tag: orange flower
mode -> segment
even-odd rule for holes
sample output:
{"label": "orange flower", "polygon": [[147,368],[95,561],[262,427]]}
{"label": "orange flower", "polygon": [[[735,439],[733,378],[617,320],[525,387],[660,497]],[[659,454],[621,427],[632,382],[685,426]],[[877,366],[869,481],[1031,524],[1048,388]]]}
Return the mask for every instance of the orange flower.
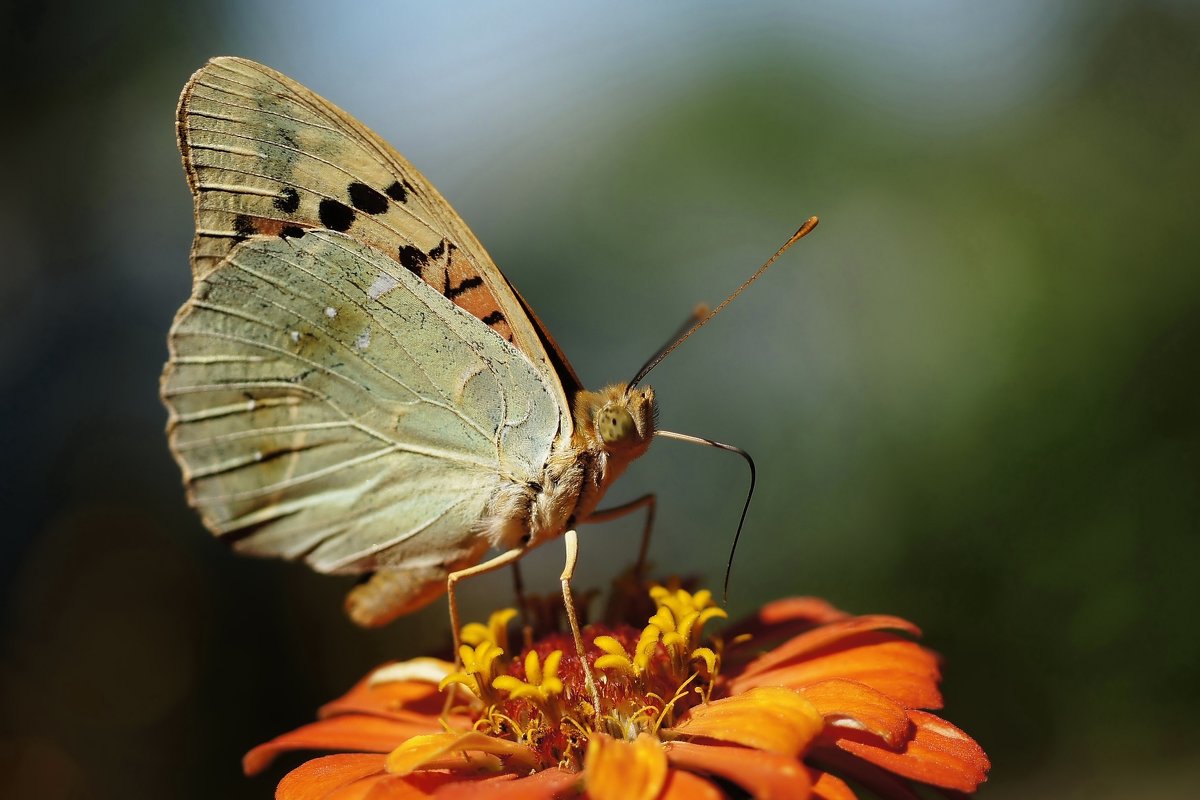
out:
{"label": "orange flower", "polygon": [[[701,628],[711,619],[725,616],[706,593],[656,587],[650,591],[657,608],[645,627],[590,625],[583,634],[602,707],[596,710],[569,636],[545,635],[511,659],[506,630],[512,611],[497,612],[488,625],[465,626],[459,666],[431,658],[386,665],[321,711],[319,720],[253,749],[244,759],[247,773],[259,772],[281,751],[316,748],[341,752],[304,763],[282,779],[275,796],[281,800],[389,800],[426,797],[483,799],[585,797],[595,799],[722,798],[722,785],[735,785],[756,798],[856,798],[845,777],[883,797],[913,798],[916,783],[969,794],[985,779],[990,762],[970,736],[926,710],[940,708],[938,657],[909,639],[920,631],[902,619],[883,615],[851,616],[819,600],[799,597],[770,604],[753,617],[704,644]],[[455,707],[446,715],[440,690],[453,686]]]}

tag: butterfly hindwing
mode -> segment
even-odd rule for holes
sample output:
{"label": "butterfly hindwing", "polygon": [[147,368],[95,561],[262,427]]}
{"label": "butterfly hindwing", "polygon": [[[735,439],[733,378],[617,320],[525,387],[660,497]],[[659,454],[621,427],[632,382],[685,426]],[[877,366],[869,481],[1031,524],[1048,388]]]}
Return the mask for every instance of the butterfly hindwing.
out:
{"label": "butterfly hindwing", "polygon": [[[353,118],[298,83],[266,67],[243,59],[218,57],[194,74],[182,94],[177,119],[179,142],[196,206],[197,231],[192,253],[193,277],[204,278],[239,244],[254,237],[297,240],[317,228],[342,233],[375,250],[413,274],[528,355],[547,377],[574,380],[569,368],[556,368],[543,341],[553,341],[530,320],[514,292],[472,233],[431,184],[399,154]],[[560,436],[569,436],[571,421],[567,414]]]}
{"label": "butterfly hindwing", "polygon": [[565,413],[545,375],[522,354],[377,249],[346,235],[313,229],[300,238],[256,237],[239,243],[195,281],[192,297],[179,313],[170,336],[171,356],[163,376],[163,395],[171,413],[169,439],[185,475],[190,500],[213,532],[256,554],[304,559],[321,572],[357,572],[398,563],[410,567],[474,561],[488,546],[476,529],[489,499],[503,483],[537,480]]}

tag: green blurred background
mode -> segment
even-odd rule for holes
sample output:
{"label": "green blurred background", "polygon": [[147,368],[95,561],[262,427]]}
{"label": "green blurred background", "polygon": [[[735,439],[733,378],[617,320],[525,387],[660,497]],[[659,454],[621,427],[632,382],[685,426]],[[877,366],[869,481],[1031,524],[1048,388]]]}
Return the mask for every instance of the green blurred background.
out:
{"label": "green blurred background", "polygon": [[[238,54],[271,64],[349,110],[397,146],[444,192],[547,322],[589,386],[627,378],[697,301],[719,301],[811,213],[823,224],[741,300],[653,373],[664,427],[742,444],[757,457],[761,482],[732,578],[734,616],[782,594],[818,594],[851,611],[896,613],[916,621],[946,660],[947,717],[980,739],[995,763],[985,798],[1192,797],[1200,770],[1195,727],[1200,639],[1189,621],[1200,605],[1198,347],[1200,343],[1200,14],[1191,2],[957,3],[710,3],[508,4],[286,3],[169,4],[116,0],[6,6],[0,37],[4,190],[0,197],[0,443],[5,521],[0,556],[0,795],[17,798],[265,798],[281,772],[246,780],[238,760],[247,748],[301,722],[375,664],[445,645],[443,604],[377,632],[355,630],[339,612],[347,580],[314,575],[296,565],[234,558],[189,512],[165,442],[157,385],[169,320],[188,293],[191,204],[175,148],[172,117],[182,83],[209,55]],[[661,498],[655,562],[719,583],[746,479],[737,459],[661,441],[609,495],[617,501],[654,489]],[[580,586],[600,584],[634,552],[636,521],[585,529]],[[468,584],[469,617],[510,600],[503,574]],[[550,592],[562,554],[553,544],[527,560],[526,580]]]}

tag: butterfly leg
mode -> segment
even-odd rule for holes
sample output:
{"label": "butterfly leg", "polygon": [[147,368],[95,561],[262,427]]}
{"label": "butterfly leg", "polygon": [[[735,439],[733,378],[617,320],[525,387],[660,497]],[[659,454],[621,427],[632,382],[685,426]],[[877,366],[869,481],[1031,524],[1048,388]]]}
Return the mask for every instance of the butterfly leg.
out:
{"label": "butterfly leg", "polygon": [[531,618],[524,590],[524,584],[519,562],[513,562],[511,566],[511,570],[513,581],[513,590],[516,603],[521,616],[521,621],[524,627],[528,627],[531,623]]}
{"label": "butterfly leg", "polygon": [[633,571],[634,580],[640,581],[645,566],[656,513],[656,494],[650,493],[618,506],[593,512],[585,521],[589,524],[608,521],[625,516],[643,508],[647,510],[640,547]]}
{"label": "butterfly leg", "polygon": [[526,553],[526,548],[520,547],[505,552],[483,563],[450,573],[447,578],[446,586],[454,646],[456,665],[461,665],[459,650],[461,644],[460,633],[461,625],[455,589],[458,582],[462,579],[484,574],[497,570],[514,563]]}
{"label": "butterfly leg", "polygon": [[[456,584],[462,579],[488,573],[500,569],[509,564],[513,564],[525,554],[526,548],[521,547],[507,551],[483,563],[452,572],[447,576],[446,588],[453,640],[455,670],[463,666],[460,651],[462,644],[460,636],[461,624],[456,595]],[[457,683],[449,687],[442,716],[448,715],[456,695]]]}
{"label": "butterfly leg", "polygon": [[592,671],[587,659],[570,584],[578,557],[578,542],[577,533],[573,528],[564,533],[566,556],[565,565],[560,577],[564,604],[578,656],[593,706],[596,725],[599,729],[601,709],[600,699]]}

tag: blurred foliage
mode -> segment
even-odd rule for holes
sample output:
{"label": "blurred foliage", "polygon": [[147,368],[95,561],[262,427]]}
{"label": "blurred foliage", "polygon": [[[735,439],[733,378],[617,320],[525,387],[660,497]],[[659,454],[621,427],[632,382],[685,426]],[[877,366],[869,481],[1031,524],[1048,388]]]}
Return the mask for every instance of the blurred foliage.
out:
{"label": "blurred foliage", "polygon": [[[785,35],[715,36],[711,48],[660,61],[675,82],[655,81],[655,57],[613,44],[612,73],[556,117],[497,120],[517,137],[453,166],[420,160],[402,138],[446,115],[408,118],[396,77],[397,120],[378,127],[440,185],[540,312],[590,385],[627,377],[696,300],[716,301],[811,212],[823,225],[724,316],[653,373],[667,427],[735,442],[754,452],[762,479],[731,586],[734,616],[780,594],[815,593],[855,612],[892,612],[915,620],[946,659],[947,716],[982,741],[996,765],[984,797],[1188,797],[1200,754],[1190,740],[1200,648],[1186,621],[1198,604],[1200,269],[1195,183],[1200,175],[1200,17],[1182,3],[1072,5],[1052,30],[1056,59],[1019,101],[970,118],[933,105],[904,115],[854,80],[900,65],[889,52],[833,54],[834,44],[799,46]],[[266,797],[271,779],[243,779],[238,760],[247,747],[311,718],[312,710],[377,663],[445,645],[444,610],[438,605],[385,631],[358,632],[339,616],[344,583],[290,565],[237,559],[209,538],[187,508],[165,445],[155,386],[171,315],[186,294],[190,207],[170,130],[175,98],[187,75],[207,56],[229,51],[268,60],[288,43],[242,23],[271,17],[261,6],[168,7],[129,0],[104,5],[13,6],[5,11],[3,88],[7,190],[0,202],[0,305],[10,332],[0,342],[1,489],[9,517],[0,546],[0,795],[18,797]],[[663,569],[701,573],[716,587],[746,478],[736,463],[664,442],[633,468],[611,499],[659,490],[662,510],[653,556]],[[600,584],[632,554],[636,521],[585,534],[584,583]],[[476,613],[509,600],[506,577],[468,585],[466,605]],[[550,584],[562,555],[553,546],[529,558],[526,580]],[[334,62],[354,44],[334,27],[313,62]],[[380,118],[340,97],[336,82],[295,75],[365,119]],[[460,96],[445,107],[471,118]]]}

